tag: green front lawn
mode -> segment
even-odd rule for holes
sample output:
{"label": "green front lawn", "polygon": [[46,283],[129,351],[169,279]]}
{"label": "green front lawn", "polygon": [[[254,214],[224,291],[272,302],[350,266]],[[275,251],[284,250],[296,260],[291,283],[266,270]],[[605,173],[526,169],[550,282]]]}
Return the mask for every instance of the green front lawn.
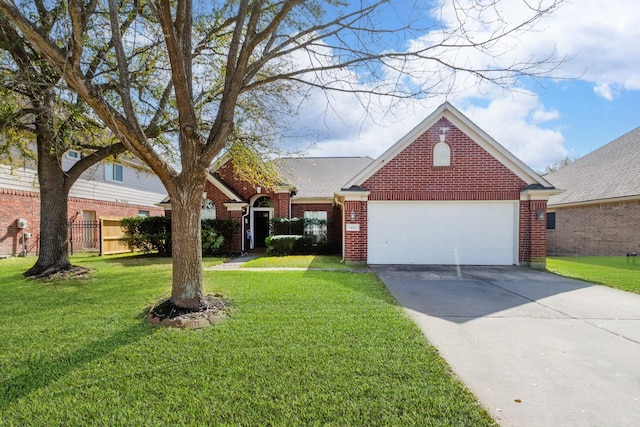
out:
{"label": "green front lawn", "polygon": [[255,268],[311,268],[334,269],[348,269],[350,266],[345,265],[341,260],[340,256],[303,255],[302,255],[288,256],[281,257],[263,256],[247,262],[242,265],[242,267]]}
{"label": "green front lawn", "polygon": [[169,259],[130,257],[74,258],[74,263],[92,268],[91,278],[53,282],[29,281],[20,275],[34,259],[0,259],[0,343],[0,425],[31,426],[56,425],[386,425],[453,425],[486,426],[494,423],[463,385],[453,378],[435,349],[426,343],[418,328],[406,317],[374,275],[317,271],[287,272],[205,271],[208,292],[222,292],[232,303],[230,320],[202,330],[178,330],[153,327],[143,320],[144,308],[167,294],[171,271]]}
{"label": "green front lawn", "polygon": [[627,291],[640,293],[640,258],[636,257],[617,256],[615,257],[551,257],[547,258],[547,269],[560,275],[605,285]]}

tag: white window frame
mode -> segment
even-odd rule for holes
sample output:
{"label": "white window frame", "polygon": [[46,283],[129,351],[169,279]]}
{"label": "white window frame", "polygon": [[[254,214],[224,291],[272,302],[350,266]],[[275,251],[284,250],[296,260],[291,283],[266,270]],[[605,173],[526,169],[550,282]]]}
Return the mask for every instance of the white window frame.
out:
{"label": "white window frame", "polygon": [[327,211],[304,211],[304,219],[317,219],[326,221],[324,225],[309,225],[305,224],[304,234],[307,236],[311,236],[313,245],[316,245],[320,241],[327,238],[327,225],[328,215]]}
{"label": "white window frame", "polygon": [[203,205],[201,212],[201,218],[204,219],[216,219],[216,208],[214,203],[210,199],[206,199]]}
{"label": "white window frame", "polygon": [[433,166],[451,166],[451,153],[449,145],[444,142],[439,142],[434,146],[433,153]]}
{"label": "white window frame", "polygon": [[[122,183],[124,182],[124,169],[121,164],[113,163],[105,163],[105,180],[109,182]],[[120,179],[118,179],[118,170],[120,170]]]}

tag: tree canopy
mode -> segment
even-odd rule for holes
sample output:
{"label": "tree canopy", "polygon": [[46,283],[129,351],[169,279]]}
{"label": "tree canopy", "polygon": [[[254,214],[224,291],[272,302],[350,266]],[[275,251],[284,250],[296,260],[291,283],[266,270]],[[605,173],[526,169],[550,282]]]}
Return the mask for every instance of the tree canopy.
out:
{"label": "tree canopy", "polygon": [[[367,105],[372,97],[383,96],[397,99],[428,97],[456,89],[459,79],[476,84],[487,82],[508,87],[519,77],[547,75],[557,63],[552,53],[544,58],[508,58],[504,56],[521,32],[528,31],[547,14],[552,13],[562,0],[523,1],[526,12],[514,18],[504,15],[502,0],[442,2],[438,13],[455,13],[457,25],[445,28],[436,20],[416,14],[387,21],[382,16],[393,12],[394,1],[374,0],[351,3],[338,0],[218,0],[194,3],[190,0],[120,2],[116,0],[18,1],[0,0],[0,10],[50,66],[129,150],[145,162],[163,182],[172,200],[174,258],[172,301],[182,307],[197,307],[203,303],[199,207],[207,171],[215,158],[230,144],[241,144],[242,149],[254,150],[261,145],[252,145],[287,102],[293,92],[305,87],[357,93]],[[53,23],[37,19],[39,10],[57,9],[62,10],[61,19]],[[174,162],[167,157],[166,139],[176,140],[178,159]],[[135,85],[142,78],[147,84]],[[412,4],[419,10],[421,2]]]}

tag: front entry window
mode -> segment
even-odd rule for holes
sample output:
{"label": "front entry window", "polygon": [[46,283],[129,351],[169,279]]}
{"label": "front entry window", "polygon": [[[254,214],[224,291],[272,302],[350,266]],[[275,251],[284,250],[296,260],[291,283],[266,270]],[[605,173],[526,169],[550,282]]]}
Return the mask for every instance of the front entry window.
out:
{"label": "front entry window", "polygon": [[271,199],[269,197],[265,196],[260,196],[255,201],[254,200],[253,207],[260,208],[271,208],[273,207],[273,203]]}

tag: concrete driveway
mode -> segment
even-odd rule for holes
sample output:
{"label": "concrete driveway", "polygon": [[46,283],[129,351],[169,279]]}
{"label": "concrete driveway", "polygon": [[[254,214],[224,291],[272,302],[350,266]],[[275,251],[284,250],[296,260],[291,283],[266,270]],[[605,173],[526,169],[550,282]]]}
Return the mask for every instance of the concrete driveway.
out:
{"label": "concrete driveway", "polygon": [[640,296],[553,275],[548,273],[515,267],[371,266],[389,290],[461,379],[502,426],[640,426]]}

